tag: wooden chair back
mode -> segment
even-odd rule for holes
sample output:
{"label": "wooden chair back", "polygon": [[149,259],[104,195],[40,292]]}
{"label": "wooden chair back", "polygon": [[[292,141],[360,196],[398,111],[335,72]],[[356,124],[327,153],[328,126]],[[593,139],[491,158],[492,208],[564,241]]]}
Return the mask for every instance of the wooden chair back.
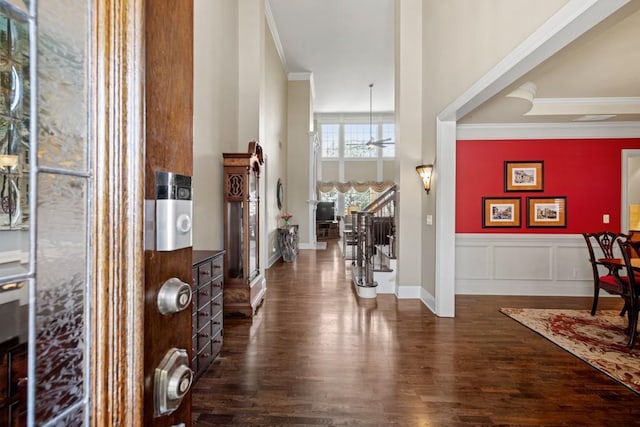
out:
{"label": "wooden chair back", "polygon": [[632,264],[632,260],[640,253],[640,241],[633,241],[626,239],[617,239],[625,263],[627,284],[624,288],[625,295],[623,295],[628,310],[629,328],[629,340],[627,346],[633,349],[637,334],[638,314],[640,310],[640,287],[640,272],[636,272]]}
{"label": "wooden chair back", "polygon": [[[620,257],[615,253],[616,243],[620,238],[623,241],[627,241],[629,237],[627,234],[608,231],[600,231],[602,232],[590,233],[583,233],[583,236],[586,242],[589,253],[589,260],[594,271],[594,277],[598,276],[598,267],[597,258],[613,258]],[[596,254],[593,242],[596,242],[598,247],[602,254]],[[609,270],[609,274],[613,273]]]}

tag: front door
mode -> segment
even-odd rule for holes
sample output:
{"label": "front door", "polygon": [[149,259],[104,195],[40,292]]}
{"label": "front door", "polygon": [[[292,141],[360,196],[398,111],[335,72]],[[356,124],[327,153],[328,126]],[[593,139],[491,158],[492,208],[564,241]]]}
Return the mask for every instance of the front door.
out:
{"label": "front door", "polygon": [[[106,0],[95,3],[95,62],[96,132],[94,223],[92,260],[95,270],[92,316],[91,425],[168,426],[191,424],[191,407],[188,372],[183,359],[191,359],[191,309],[173,310],[158,306],[158,292],[169,279],[174,283],[191,283],[191,248],[183,245],[174,250],[166,246],[157,251],[156,198],[168,199],[158,193],[157,175],[167,173],[189,177],[192,173],[192,130],[193,6],[191,0]],[[184,303],[185,294],[178,293],[172,301]]]}
{"label": "front door", "polygon": [[174,312],[158,308],[158,294],[163,285],[168,286],[183,283],[190,297],[192,277],[192,252],[190,243],[176,237],[174,232],[190,234],[190,215],[177,212],[182,208],[175,206],[189,204],[190,195],[188,179],[192,174],[193,70],[193,5],[191,1],[159,0],[147,0],[145,15],[145,47],[146,147],[145,170],[146,225],[144,323],[144,426],[156,426],[191,425],[191,401],[189,392],[192,337],[191,331],[192,311],[190,307]]}

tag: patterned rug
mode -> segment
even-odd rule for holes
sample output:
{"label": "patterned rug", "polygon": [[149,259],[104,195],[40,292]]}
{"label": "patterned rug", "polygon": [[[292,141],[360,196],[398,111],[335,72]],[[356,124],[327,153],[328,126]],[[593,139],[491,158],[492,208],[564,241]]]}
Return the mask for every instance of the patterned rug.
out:
{"label": "patterned rug", "polygon": [[640,339],[636,341],[635,349],[631,352],[626,346],[628,338],[624,331],[626,327],[626,319],[620,316],[618,311],[598,311],[597,316],[591,316],[589,310],[543,309],[500,308],[501,312],[541,335],[637,393],[640,394]]}

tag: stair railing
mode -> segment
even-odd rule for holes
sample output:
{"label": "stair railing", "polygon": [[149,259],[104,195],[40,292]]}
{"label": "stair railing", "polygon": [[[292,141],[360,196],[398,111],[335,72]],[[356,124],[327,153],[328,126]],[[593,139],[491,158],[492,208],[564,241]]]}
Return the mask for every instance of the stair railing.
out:
{"label": "stair railing", "polygon": [[362,210],[354,213],[354,220],[353,229],[355,241],[355,255],[352,265],[352,279],[357,286],[373,287],[378,286],[373,277],[374,271],[390,271],[388,264],[388,259],[394,259],[396,254],[395,221],[395,204],[399,187],[395,185],[388,189]]}

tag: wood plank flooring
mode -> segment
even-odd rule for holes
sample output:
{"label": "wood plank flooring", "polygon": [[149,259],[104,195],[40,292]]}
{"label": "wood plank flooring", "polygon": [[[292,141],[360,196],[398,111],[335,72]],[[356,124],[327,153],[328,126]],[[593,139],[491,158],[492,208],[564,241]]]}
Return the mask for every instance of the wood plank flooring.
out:
{"label": "wood plank flooring", "polygon": [[[335,242],[329,242],[327,250],[314,251],[302,250],[294,263],[278,263],[267,271],[267,298],[253,320],[225,320],[225,340],[221,355],[193,388],[193,426],[239,425],[248,426],[307,426],[328,425],[391,426],[640,426],[640,397],[543,338],[498,312],[499,307],[558,307],[590,309],[591,298],[461,296],[456,297],[456,318],[437,318],[419,300],[397,300],[394,296],[380,295],[375,302],[358,300],[350,283],[349,262],[343,260]],[[601,298],[601,308],[621,308],[621,301],[616,298]]]}

